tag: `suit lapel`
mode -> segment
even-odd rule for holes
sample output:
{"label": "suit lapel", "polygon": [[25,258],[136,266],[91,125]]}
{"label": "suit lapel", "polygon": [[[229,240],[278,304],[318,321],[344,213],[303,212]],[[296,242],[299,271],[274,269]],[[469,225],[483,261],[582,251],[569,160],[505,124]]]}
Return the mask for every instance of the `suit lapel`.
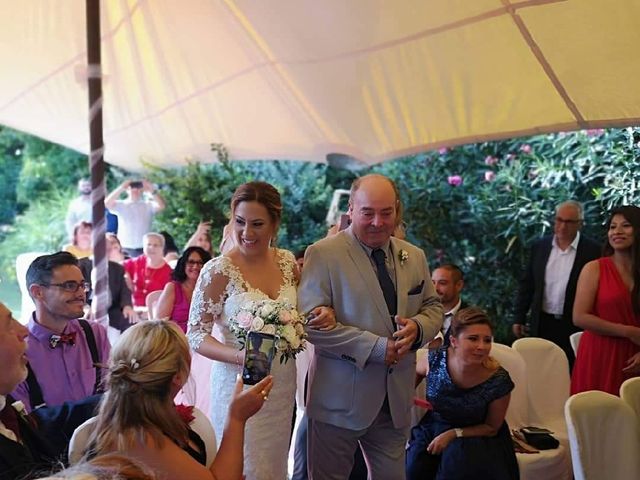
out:
{"label": "suit lapel", "polygon": [[[346,232],[344,234],[348,248],[346,249],[348,254],[370,292],[370,296],[377,308],[383,318],[388,318],[389,314],[387,306],[379,283],[373,267],[365,251],[356,239],[350,234]],[[385,322],[385,324],[390,332],[393,333],[390,320]]]}
{"label": "suit lapel", "polygon": [[398,259],[400,248],[397,243],[397,239],[391,236],[391,247],[390,247],[392,259],[391,259],[394,263],[394,267],[396,279],[396,289],[397,307],[398,315],[405,317],[406,313],[407,297],[406,292],[408,292],[410,287],[408,284],[408,277],[407,273],[409,268],[408,261],[403,264]]}

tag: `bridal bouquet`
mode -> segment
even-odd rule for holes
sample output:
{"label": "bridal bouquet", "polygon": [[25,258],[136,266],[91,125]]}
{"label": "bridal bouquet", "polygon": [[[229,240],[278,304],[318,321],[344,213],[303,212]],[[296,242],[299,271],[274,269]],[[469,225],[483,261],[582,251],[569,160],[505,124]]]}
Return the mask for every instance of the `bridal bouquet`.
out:
{"label": "bridal bouquet", "polygon": [[300,352],[304,350],[306,344],[304,328],[305,320],[293,306],[287,302],[268,299],[246,302],[236,310],[229,320],[229,327],[244,347],[249,330],[270,334],[276,337],[275,347],[280,356],[280,363],[287,362],[289,358],[294,358]]}

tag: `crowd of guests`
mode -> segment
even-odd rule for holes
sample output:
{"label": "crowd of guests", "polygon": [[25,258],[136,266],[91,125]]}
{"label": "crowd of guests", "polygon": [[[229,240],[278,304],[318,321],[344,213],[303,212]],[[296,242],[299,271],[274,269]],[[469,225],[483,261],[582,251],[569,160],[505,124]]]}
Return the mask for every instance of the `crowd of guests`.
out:
{"label": "crowd of guests", "polygon": [[[165,236],[150,231],[150,217],[165,204],[149,182],[125,182],[107,198],[108,207],[118,215],[120,227],[129,223],[126,244],[110,233],[107,238],[110,274],[119,282],[111,286],[110,323],[124,333],[112,347],[103,326],[83,319],[90,286],[91,260],[71,254],[84,249],[83,230],[74,228],[70,251],[37,257],[27,271],[27,286],[36,308],[26,328],[0,303],[0,479],[38,476],[60,459],[78,464],[69,472],[131,471],[129,478],[285,479],[297,391],[305,429],[298,430],[295,479],[481,478],[519,479],[518,465],[505,416],[514,385],[507,371],[490,356],[494,327],[484,310],[463,302],[464,273],[456,264],[441,264],[430,273],[425,252],[403,239],[400,197],[393,181],[381,175],[367,175],[353,182],[349,207],[349,222],[296,255],[274,246],[283,213],[280,195],[270,184],[257,181],[239,185],[231,200],[231,219],[225,229],[219,255],[213,258],[209,222],[200,223],[181,256],[173,257]],[[594,388],[616,394],[625,378],[640,375],[640,208],[628,206],[613,210],[607,222],[607,241],[600,257],[598,244],[579,233],[584,220],[581,204],[568,200],[555,209],[554,234],[533,244],[517,297],[514,334],[545,337],[565,350],[572,366],[572,393]],[[294,361],[273,361],[270,375],[251,387],[241,383],[245,347],[228,323],[247,301],[289,302],[307,317],[308,352]],[[426,376],[426,395],[430,408],[412,429],[410,414],[416,378]],[[133,306],[143,307],[150,292],[162,292],[148,321],[139,322]],[[585,329],[574,362],[568,337],[578,329]],[[140,242],[132,240],[140,211],[147,231],[140,233]],[[176,397],[201,407],[175,406]],[[416,350],[425,347],[429,353],[416,359]],[[307,374],[296,377],[296,362]]]}

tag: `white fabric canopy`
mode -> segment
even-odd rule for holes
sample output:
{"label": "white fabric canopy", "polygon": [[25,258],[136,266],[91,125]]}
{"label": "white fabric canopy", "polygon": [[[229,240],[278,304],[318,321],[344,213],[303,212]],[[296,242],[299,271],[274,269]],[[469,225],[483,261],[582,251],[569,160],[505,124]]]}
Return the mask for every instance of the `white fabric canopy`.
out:
{"label": "white fabric canopy", "polygon": [[[463,143],[550,131],[637,124],[640,117],[640,55],[640,0],[102,0],[105,160],[130,169],[140,168],[140,158],[158,165],[177,165],[187,160],[214,161],[210,143],[224,143],[233,159],[274,158],[325,161],[327,153],[348,153],[369,164],[404,154]],[[88,151],[85,18],[84,0],[0,0],[0,122],[84,152]]]}

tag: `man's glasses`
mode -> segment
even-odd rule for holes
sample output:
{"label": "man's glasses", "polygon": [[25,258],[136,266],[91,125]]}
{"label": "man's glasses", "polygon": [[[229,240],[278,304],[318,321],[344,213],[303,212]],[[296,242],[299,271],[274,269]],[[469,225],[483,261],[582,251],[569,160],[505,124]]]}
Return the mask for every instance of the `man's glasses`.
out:
{"label": "man's glasses", "polygon": [[203,266],[204,264],[204,262],[196,260],[189,260],[186,262],[188,266]]}
{"label": "man's glasses", "polygon": [[580,220],[564,219],[560,217],[555,217],[555,222],[561,224],[572,225],[576,225],[580,223],[582,221]]}
{"label": "man's glasses", "polygon": [[90,283],[86,281],[79,282],[75,281],[66,281],[61,283],[57,283],[43,284],[43,286],[48,287],[56,287],[60,288],[65,291],[71,293],[76,293],[81,287],[86,294],[90,289]]}

